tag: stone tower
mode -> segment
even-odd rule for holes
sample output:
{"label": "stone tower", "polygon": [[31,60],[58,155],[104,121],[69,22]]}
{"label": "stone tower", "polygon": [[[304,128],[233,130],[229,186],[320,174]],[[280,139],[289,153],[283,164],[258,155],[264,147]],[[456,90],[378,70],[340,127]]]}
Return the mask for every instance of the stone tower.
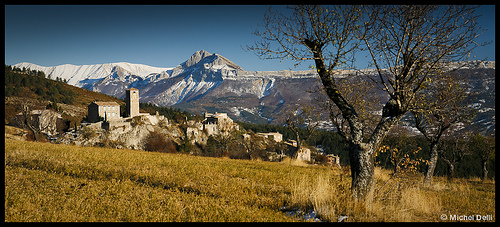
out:
{"label": "stone tower", "polygon": [[126,91],[126,112],[129,117],[139,116],[139,90],[134,88],[132,88],[127,90]]}

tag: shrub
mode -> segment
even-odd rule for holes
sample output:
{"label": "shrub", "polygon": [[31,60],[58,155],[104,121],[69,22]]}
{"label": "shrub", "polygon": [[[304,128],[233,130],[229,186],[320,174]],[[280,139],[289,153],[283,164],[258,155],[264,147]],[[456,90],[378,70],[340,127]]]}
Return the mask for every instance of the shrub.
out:
{"label": "shrub", "polygon": [[144,123],[141,117],[142,116],[136,116],[132,118],[131,121],[131,126],[134,127],[138,126],[139,125],[143,125]]}
{"label": "shrub", "polygon": [[203,147],[203,151],[202,156],[215,157],[220,157],[222,156],[222,152],[220,148],[220,143],[211,135],[210,135],[207,141],[207,144]]}
{"label": "shrub", "polygon": [[89,139],[94,137],[95,135],[96,137],[96,132],[92,129],[88,127],[87,128],[86,126],[81,129],[82,136],[86,139]]}
{"label": "shrub", "polygon": [[106,133],[104,138],[98,143],[96,145],[100,147],[111,148],[117,149],[121,148],[125,147],[124,146],[123,142],[118,141],[114,140],[111,140],[108,133]]}
{"label": "shrub", "polygon": [[317,163],[321,165],[328,165],[329,161],[328,157],[326,155],[322,154],[317,154],[315,157],[316,164]]}
{"label": "shrub", "polygon": [[234,143],[230,144],[228,157],[232,159],[250,159],[249,155],[244,146],[238,143]]}
{"label": "shrub", "polygon": [[147,151],[166,152],[171,153],[175,153],[177,152],[176,147],[174,143],[171,139],[166,139],[168,138],[164,135],[160,133],[154,132],[150,132],[148,136],[144,139],[144,149]]}

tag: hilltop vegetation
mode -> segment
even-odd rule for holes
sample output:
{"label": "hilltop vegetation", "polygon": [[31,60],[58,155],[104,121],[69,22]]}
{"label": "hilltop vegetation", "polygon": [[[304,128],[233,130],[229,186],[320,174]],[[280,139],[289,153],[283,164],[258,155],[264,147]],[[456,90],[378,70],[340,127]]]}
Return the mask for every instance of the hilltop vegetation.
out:
{"label": "hilltop vegetation", "polygon": [[21,69],[7,65],[5,65],[5,119],[6,125],[17,113],[21,112],[22,104],[31,103],[34,109],[40,109],[51,108],[61,113],[64,120],[69,125],[74,126],[75,124],[79,125],[82,120],[87,114],[87,106],[92,102],[96,100],[103,101],[114,101],[121,105],[125,105],[124,101],[107,95],[91,91],[73,86],[66,83],[61,78],[49,78],[42,71]]}
{"label": "hilltop vegetation", "polygon": [[5,65],[5,96],[10,97],[12,96],[29,98],[73,105],[86,108],[91,102],[96,100],[105,101],[114,101],[120,104],[125,104],[122,100],[103,94],[76,87],[68,84],[63,80],[59,78],[51,78],[46,76],[44,72],[36,70],[21,69],[7,65]]}
{"label": "hilltop vegetation", "polygon": [[71,90],[62,88],[62,83],[57,82],[64,82],[57,77],[56,81],[52,80],[47,80],[43,71],[21,69],[5,65],[5,96],[24,96],[23,92],[28,92],[30,96],[36,95],[42,99],[68,104],[73,104],[75,99],[76,93]]}
{"label": "hilltop vegetation", "polygon": [[59,78],[51,78],[46,76],[44,72],[36,70],[21,69],[7,65],[5,65],[5,96],[9,97],[13,96],[18,97],[23,97],[56,102],[57,103],[61,103],[74,105],[78,107],[87,107],[93,100],[108,101],[114,101],[120,104],[125,104],[122,100],[103,94],[76,87],[68,84],[63,80]]}
{"label": "hilltop vegetation", "polygon": [[[347,221],[441,221],[441,214],[491,215],[495,221],[495,201],[494,182],[462,179],[449,181],[437,177],[430,188],[418,184],[420,177],[395,181],[386,170],[376,169],[376,189],[383,188],[371,204],[354,204],[350,199],[350,176],[345,172],[322,166],[297,166],[290,162],[279,163],[194,156],[120,149],[96,148],[7,140],[5,146],[5,221],[239,221],[303,221],[300,216],[292,216],[283,211],[297,209],[305,211],[316,210],[317,216],[324,221],[336,221],[340,215],[348,216]],[[387,182],[391,188],[382,186]],[[400,185],[393,187],[394,182]]]}

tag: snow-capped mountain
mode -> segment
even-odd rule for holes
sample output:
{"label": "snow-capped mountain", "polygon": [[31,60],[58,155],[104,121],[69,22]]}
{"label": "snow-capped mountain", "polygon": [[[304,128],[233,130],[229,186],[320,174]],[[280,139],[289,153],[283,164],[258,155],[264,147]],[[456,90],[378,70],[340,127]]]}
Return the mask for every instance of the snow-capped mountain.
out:
{"label": "snow-capped mountain", "polygon": [[[125,90],[132,87],[139,89],[141,102],[147,102],[162,106],[174,106],[193,113],[212,112],[226,112],[234,119],[246,121],[265,123],[278,121],[283,114],[284,107],[289,104],[312,104],[319,94],[310,91],[319,90],[322,86],[313,70],[305,71],[246,71],[230,60],[218,54],[213,54],[202,50],[196,52],[184,62],[172,68],[151,67],[146,65],[126,63],[115,63],[77,66],[73,65],[65,65],[50,67],[44,67],[29,63],[20,63],[13,66],[17,67],[43,71],[53,79],[57,77],[66,79],[69,84],[121,98],[125,98]],[[477,122],[487,131],[494,130],[495,108],[495,62],[475,61],[461,63],[454,63],[449,65],[449,69],[456,69],[462,75],[465,83],[469,84],[474,105],[478,109]],[[381,102],[387,101],[387,97],[374,91],[372,96],[380,98]],[[350,72],[341,71],[337,74],[340,78]]]}
{"label": "snow-capped mountain", "polygon": [[172,68],[162,68],[139,64],[133,64],[124,62],[88,65],[75,65],[67,64],[58,66],[46,67],[30,63],[24,62],[13,65],[16,67],[20,68],[24,67],[31,70],[37,70],[42,71],[53,79],[57,78],[66,79],[69,84],[80,87],[86,87],[108,76],[117,75],[125,76],[130,75],[136,76],[144,78],[152,74],[156,75],[174,69]]}
{"label": "snow-capped mountain", "polygon": [[223,90],[216,93],[231,92],[238,95],[247,94],[253,94],[260,99],[268,94],[275,84],[275,77],[286,77],[290,78],[301,75],[312,76],[311,72],[272,71],[268,72],[253,72],[245,71],[239,66],[228,59],[218,54],[212,54],[204,50],[196,52],[184,62],[173,68],[161,68],[138,64],[124,63],[115,63],[77,66],[68,64],[59,66],[49,67],[40,66],[30,63],[21,63],[14,65],[16,67],[42,71],[53,79],[57,77],[67,80],[69,84],[121,98],[125,96],[125,90],[132,87],[139,89],[141,93],[141,101],[153,103],[162,106],[168,106],[201,98],[208,92],[228,81],[226,85],[239,85],[235,86],[224,86]]}

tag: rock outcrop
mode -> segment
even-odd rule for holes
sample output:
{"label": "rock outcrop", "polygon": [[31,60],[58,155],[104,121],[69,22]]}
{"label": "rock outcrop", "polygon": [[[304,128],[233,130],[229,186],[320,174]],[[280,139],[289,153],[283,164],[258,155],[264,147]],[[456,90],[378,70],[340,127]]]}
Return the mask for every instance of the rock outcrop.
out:
{"label": "rock outcrop", "polygon": [[169,123],[165,117],[161,115],[142,115],[131,118],[127,118],[122,121],[108,122],[99,122],[91,124],[82,124],[81,128],[75,132],[68,132],[55,141],[56,143],[71,144],[82,146],[109,146],[115,148],[137,149],[142,150],[143,148],[144,139],[148,136],[150,132],[159,132],[175,142],[179,142],[183,139],[185,135],[177,125]]}
{"label": "rock outcrop", "polygon": [[135,149],[144,150],[144,140],[152,131],[162,135],[180,145],[183,140],[187,139],[193,144],[205,145],[210,135],[226,135],[235,130],[239,130],[239,126],[235,123],[225,113],[217,113],[215,114],[206,114],[206,119],[202,122],[190,121],[183,124],[179,124],[171,122],[162,115],[151,115],[145,114],[131,118],[125,118],[120,121],[102,122],[82,124],[81,128],[75,132],[69,132],[58,138],[54,143],[71,144],[82,146],[104,146],[116,148]]}

